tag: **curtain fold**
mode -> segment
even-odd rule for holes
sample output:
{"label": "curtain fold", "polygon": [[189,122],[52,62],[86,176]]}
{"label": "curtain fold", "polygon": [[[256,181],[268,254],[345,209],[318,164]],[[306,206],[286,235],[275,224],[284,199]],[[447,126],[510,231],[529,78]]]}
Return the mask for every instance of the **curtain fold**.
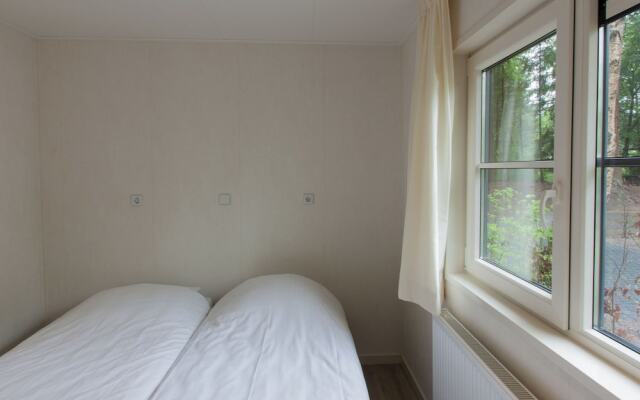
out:
{"label": "curtain fold", "polygon": [[448,0],[419,0],[422,11],[418,23],[415,72],[412,95],[406,206],[403,238],[402,257],[399,284],[399,299],[414,302],[436,316],[440,313],[443,300],[443,274],[448,222],[451,179],[451,153],[454,95],[454,68]]}

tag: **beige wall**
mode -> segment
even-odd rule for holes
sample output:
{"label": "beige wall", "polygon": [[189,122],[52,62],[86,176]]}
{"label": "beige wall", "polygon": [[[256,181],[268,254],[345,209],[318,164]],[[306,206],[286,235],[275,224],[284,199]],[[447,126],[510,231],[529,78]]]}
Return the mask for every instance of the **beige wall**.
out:
{"label": "beige wall", "polygon": [[472,34],[475,27],[491,13],[498,8],[514,1],[515,0],[449,0],[450,7],[452,31],[454,42],[458,39]]}
{"label": "beige wall", "polygon": [[37,126],[37,101],[36,46],[33,40],[8,28],[0,26],[0,256],[0,353],[34,330],[42,322],[44,309],[44,294],[42,270],[41,216],[40,193],[39,148]]}
{"label": "beige wall", "polygon": [[[401,317],[396,293],[401,245],[405,156],[402,128],[402,88],[401,49],[396,46],[347,46],[44,40],[39,45],[40,106],[43,176],[45,259],[48,316],[55,316],[102,288],[138,282],[160,282],[200,286],[215,299],[246,278],[261,274],[292,271],[317,279],[335,293],[346,309],[359,350],[363,354],[399,353]],[[232,207],[217,206],[217,195],[224,192],[232,193]],[[316,205],[304,207],[301,196],[306,192],[316,192]],[[144,206],[130,207],[129,194],[144,194]]]}

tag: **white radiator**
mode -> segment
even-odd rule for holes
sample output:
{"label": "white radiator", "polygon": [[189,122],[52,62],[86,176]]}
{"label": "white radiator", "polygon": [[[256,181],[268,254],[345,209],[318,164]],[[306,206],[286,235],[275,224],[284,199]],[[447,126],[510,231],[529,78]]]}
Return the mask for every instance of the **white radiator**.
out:
{"label": "white radiator", "polygon": [[443,310],[440,318],[433,318],[433,386],[434,400],[488,400],[537,399],[530,391],[519,381],[456,319],[447,310]]}

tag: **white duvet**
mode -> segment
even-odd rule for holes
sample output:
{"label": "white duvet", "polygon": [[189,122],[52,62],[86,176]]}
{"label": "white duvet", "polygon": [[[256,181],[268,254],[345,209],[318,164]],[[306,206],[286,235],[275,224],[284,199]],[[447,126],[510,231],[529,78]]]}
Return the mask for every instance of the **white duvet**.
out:
{"label": "white duvet", "polygon": [[333,295],[320,285],[303,277],[292,275],[276,275],[251,279],[240,285],[223,297],[206,318],[167,377],[152,398],[156,400],[205,400],[364,400],[369,398],[362,372],[343,310]]}
{"label": "white duvet", "polygon": [[0,358],[0,400],[75,400],[122,399],[137,400],[148,399],[165,376],[208,311],[209,305],[205,298],[193,289],[173,286],[142,284],[113,289],[96,294],[43,329]]}

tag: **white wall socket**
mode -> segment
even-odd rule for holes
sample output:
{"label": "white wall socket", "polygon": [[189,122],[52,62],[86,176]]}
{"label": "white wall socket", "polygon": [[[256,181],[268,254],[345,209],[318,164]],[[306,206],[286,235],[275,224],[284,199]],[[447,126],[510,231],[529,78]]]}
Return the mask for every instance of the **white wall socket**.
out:
{"label": "white wall socket", "polygon": [[141,194],[134,194],[130,195],[130,205],[133,206],[141,206],[143,203],[143,195]]}
{"label": "white wall socket", "polygon": [[315,194],[313,193],[304,193],[303,197],[303,201],[304,205],[313,205],[315,202]]}
{"label": "white wall socket", "polygon": [[218,205],[223,206],[227,206],[231,205],[231,194],[229,193],[220,193],[218,196]]}

